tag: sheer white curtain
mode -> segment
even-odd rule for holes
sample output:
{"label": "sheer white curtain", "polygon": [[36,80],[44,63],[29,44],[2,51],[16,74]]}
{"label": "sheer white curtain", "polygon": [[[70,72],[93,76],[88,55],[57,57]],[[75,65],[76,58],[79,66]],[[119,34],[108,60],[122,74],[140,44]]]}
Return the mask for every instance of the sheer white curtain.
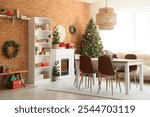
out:
{"label": "sheer white curtain", "polygon": [[137,12],[135,15],[135,25],[136,23],[135,28],[135,41],[136,49],[149,50],[150,50],[150,11],[140,11],[142,12]]}
{"label": "sheer white curtain", "polygon": [[117,11],[117,23],[115,26],[114,30],[100,30],[100,34],[104,47],[104,49],[109,50],[116,51],[133,50],[135,49],[140,50],[146,50],[150,49],[150,9],[139,10],[135,9],[136,10],[121,10]]}

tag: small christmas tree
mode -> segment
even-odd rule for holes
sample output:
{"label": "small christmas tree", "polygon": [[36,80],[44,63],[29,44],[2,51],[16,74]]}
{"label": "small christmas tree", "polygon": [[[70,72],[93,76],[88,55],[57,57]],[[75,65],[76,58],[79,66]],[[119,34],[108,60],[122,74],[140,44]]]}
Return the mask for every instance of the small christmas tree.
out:
{"label": "small christmas tree", "polygon": [[56,78],[60,76],[59,61],[58,60],[57,61],[56,60],[52,69],[52,81],[56,81],[58,79]]}
{"label": "small christmas tree", "polygon": [[80,51],[81,55],[86,55],[93,58],[96,58],[103,54],[103,47],[101,39],[99,35],[99,33],[97,29],[96,30],[96,26],[93,20],[94,19],[90,19],[90,20],[87,26],[83,35],[82,36],[81,44],[80,47]]}
{"label": "small christmas tree", "polygon": [[57,27],[53,34],[53,39],[52,37],[53,41],[52,44],[54,45],[55,44],[59,44],[60,42],[60,32],[59,34],[58,29]]}

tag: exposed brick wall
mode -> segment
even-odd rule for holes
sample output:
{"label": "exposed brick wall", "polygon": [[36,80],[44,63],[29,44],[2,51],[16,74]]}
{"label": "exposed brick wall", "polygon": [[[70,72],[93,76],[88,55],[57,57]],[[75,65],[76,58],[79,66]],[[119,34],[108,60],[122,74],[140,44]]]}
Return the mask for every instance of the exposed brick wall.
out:
{"label": "exposed brick wall", "polygon": [[[90,14],[90,8],[89,4],[84,3],[74,0],[0,0],[0,10],[1,8],[12,9],[18,9],[20,12],[20,14],[25,15],[30,17],[35,16],[51,18],[53,22],[53,30],[56,25],[60,24],[64,26],[67,34],[64,42],[67,43],[74,43],[77,50],[77,54],[79,50],[79,40],[86,26],[89,19]],[[5,65],[11,65],[13,71],[14,70],[27,69],[27,65],[28,53],[27,55],[28,47],[28,40],[27,36],[28,32],[27,27],[27,21],[16,21],[13,27],[11,25],[11,21],[0,18],[0,66]],[[13,59],[6,59],[2,54],[2,47],[4,42],[11,39],[14,40],[19,43],[21,47],[19,53],[17,57]],[[69,32],[69,25],[70,25],[72,24],[76,25],[77,29],[77,33],[75,35],[71,35]]]}

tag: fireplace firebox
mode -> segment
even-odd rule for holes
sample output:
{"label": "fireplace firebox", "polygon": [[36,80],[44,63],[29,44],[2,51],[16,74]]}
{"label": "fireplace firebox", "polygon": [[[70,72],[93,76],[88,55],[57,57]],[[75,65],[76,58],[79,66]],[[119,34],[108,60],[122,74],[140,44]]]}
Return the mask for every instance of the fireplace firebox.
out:
{"label": "fireplace firebox", "polygon": [[59,77],[60,79],[65,78],[65,79],[68,78],[73,78],[75,77],[74,70],[74,55],[75,49],[52,49],[52,59],[53,65],[56,60],[59,61],[60,73],[60,77]]}
{"label": "fireplace firebox", "polygon": [[69,59],[61,59],[61,75],[63,76],[64,75],[68,75],[69,73]]}

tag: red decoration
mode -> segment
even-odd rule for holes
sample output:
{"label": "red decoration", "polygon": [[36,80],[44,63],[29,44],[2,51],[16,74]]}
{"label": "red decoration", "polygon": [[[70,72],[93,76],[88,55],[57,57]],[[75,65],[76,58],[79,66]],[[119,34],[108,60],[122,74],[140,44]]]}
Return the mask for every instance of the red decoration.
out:
{"label": "red decoration", "polygon": [[41,67],[44,67],[48,65],[46,62],[42,62],[41,65]]}
{"label": "red decoration", "polygon": [[5,69],[6,73],[9,73],[10,69],[11,68],[6,67],[8,68]]}
{"label": "red decoration", "polygon": [[59,46],[60,47],[65,47],[65,44],[64,43],[60,43]]}
{"label": "red decoration", "polygon": [[80,77],[83,77],[84,74],[82,73],[84,72],[80,72]]}
{"label": "red decoration", "polygon": [[71,48],[70,47],[70,43],[67,43],[66,46],[67,49]]}
{"label": "red decoration", "polygon": [[14,80],[16,81],[12,81],[12,89],[17,89],[21,88],[21,81],[19,80]]}
{"label": "red decoration", "polygon": [[43,46],[41,51],[44,51],[45,48]]}
{"label": "red decoration", "polygon": [[2,66],[3,70],[3,73],[8,73],[12,70],[11,69],[10,65],[5,65],[7,66]]}
{"label": "red decoration", "polygon": [[26,87],[26,86],[22,81],[21,83],[21,87],[24,86],[22,87]]}
{"label": "red decoration", "polygon": [[12,16],[12,13],[9,11],[7,11],[6,14],[8,16]]}

